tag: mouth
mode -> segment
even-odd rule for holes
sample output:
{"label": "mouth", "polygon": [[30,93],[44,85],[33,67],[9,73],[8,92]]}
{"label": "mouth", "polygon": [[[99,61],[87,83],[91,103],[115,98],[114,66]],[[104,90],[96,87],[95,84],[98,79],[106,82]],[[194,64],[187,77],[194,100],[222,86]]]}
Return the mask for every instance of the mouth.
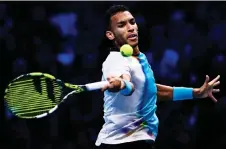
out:
{"label": "mouth", "polygon": [[131,40],[133,40],[137,39],[138,35],[137,37],[137,34],[130,34],[130,36],[129,34],[127,38]]}

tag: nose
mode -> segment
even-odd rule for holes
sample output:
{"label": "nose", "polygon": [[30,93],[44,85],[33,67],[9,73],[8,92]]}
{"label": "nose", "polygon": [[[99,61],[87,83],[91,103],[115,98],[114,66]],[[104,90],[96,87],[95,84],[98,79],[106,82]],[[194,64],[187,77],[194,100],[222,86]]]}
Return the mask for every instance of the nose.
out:
{"label": "nose", "polygon": [[128,23],[127,28],[128,28],[128,32],[134,32],[135,28],[134,30],[134,25]]}

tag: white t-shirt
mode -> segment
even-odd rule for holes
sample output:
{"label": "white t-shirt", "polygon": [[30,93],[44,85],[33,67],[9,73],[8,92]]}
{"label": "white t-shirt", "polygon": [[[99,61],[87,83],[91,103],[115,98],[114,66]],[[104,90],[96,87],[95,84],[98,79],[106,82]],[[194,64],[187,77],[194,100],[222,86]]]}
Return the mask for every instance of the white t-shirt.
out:
{"label": "white t-shirt", "polygon": [[[99,133],[98,137],[96,141],[96,145],[98,146],[102,143],[107,144],[118,144],[122,143],[135,141],[140,140],[155,140],[157,135],[156,128],[158,125],[158,120],[155,113],[156,107],[155,103],[152,107],[153,109],[151,115],[152,119],[155,124],[152,126],[142,127],[145,126],[141,124],[143,118],[138,116],[138,111],[139,111],[138,107],[141,103],[144,88],[145,84],[145,76],[143,72],[142,67],[138,60],[133,57],[124,57],[118,52],[110,52],[106,60],[104,61],[102,69],[103,73],[102,80],[106,80],[110,76],[121,76],[122,74],[126,74],[131,76],[131,82],[134,84],[135,90],[131,96],[123,96],[120,92],[114,93],[107,91],[104,92],[104,117],[105,123]],[[150,127],[154,127],[155,131],[150,134]]]}

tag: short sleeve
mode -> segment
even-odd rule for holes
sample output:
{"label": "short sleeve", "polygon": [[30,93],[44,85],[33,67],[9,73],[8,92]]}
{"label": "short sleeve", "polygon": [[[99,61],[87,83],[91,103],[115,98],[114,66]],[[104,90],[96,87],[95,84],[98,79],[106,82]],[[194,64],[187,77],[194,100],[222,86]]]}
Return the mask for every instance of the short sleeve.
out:
{"label": "short sleeve", "polygon": [[130,68],[128,59],[127,58],[122,56],[120,53],[121,52],[111,52],[108,56],[106,60],[104,61],[102,69],[104,79],[106,80],[107,77],[112,76],[116,76],[118,77],[124,74],[126,74],[130,76],[131,76],[130,72]]}

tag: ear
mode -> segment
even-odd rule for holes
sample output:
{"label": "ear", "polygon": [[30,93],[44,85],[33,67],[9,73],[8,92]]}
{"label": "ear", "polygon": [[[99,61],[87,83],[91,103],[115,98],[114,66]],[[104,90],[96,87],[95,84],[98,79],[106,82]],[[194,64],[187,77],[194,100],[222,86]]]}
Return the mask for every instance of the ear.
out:
{"label": "ear", "polygon": [[110,40],[114,40],[115,38],[114,34],[110,31],[106,31],[106,37]]}

